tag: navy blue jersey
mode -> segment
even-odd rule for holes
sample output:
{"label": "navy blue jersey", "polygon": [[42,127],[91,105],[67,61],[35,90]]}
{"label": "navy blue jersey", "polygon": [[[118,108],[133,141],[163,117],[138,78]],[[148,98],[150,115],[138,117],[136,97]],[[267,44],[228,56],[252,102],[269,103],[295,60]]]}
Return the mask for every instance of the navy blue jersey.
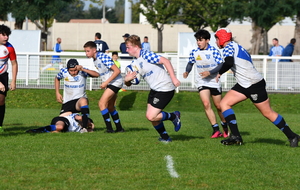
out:
{"label": "navy blue jersey", "polygon": [[124,42],[120,44],[120,50],[122,54],[128,54],[126,50],[126,46],[125,42]]}
{"label": "navy blue jersey", "polygon": [[97,52],[100,52],[104,53],[109,50],[109,48],[106,42],[102,40],[97,40],[93,41],[96,43],[97,48]]}

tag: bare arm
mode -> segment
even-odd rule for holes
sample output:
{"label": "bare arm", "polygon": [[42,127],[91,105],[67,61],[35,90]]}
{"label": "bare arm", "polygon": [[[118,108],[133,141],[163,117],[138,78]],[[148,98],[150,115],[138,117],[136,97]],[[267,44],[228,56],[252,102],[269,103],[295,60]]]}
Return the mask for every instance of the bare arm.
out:
{"label": "bare arm", "polygon": [[105,81],[100,85],[101,90],[102,89],[106,88],[109,83],[118,76],[121,72],[119,68],[114,64],[113,64],[110,69],[113,70],[113,74]]}
{"label": "bare arm", "polygon": [[12,78],[11,82],[10,87],[11,90],[15,90],[16,88],[16,84],[18,69],[18,65],[17,60],[13,60],[11,61],[12,69]]}
{"label": "bare arm", "polygon": [[159,63],[163,64],[164,65],[166,69],[169,74],[172,81],[176,88],[177,87],[180,85],[180,81],[177,78],[175,74],[174,69],[170,61],[167,59],[163,57],[161,57]]}
{"label": "bare arm", "polygon": [[63,98],[61,94],[60,93],[60,79],[59,81],[57,77],[55,77],[55,86],[56,98],[57,102],[62,103],[63,102]]}
{"label": "bare arm", "polygon": [[125,76],[124,81],[125,85],[127,86],[131,86],[132,85],[131,80],[134,80],[132,79],[136,78],[137,73],[136,72],[135,70],[134,72],[130,72]]}
{"label": "bare arm", "polygon": [[77,65],[76,68],[80,71],[86,72],[89,76],[94,77],[99,77],[100,76],[99,73],[93,70],[86,69],[81,65]]}

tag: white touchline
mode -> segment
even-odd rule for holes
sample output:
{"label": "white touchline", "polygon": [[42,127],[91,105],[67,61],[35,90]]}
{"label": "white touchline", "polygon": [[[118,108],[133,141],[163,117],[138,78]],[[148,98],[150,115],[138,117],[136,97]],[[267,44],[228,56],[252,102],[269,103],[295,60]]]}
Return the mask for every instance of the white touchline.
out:
{"label": "white touchline", "polygon": [[171,177],[176,178],[180,177],[179,176],[179,174],[175,171],[173,159],[171,155],[169,155],[165,156],[165,157],[167,169]]}

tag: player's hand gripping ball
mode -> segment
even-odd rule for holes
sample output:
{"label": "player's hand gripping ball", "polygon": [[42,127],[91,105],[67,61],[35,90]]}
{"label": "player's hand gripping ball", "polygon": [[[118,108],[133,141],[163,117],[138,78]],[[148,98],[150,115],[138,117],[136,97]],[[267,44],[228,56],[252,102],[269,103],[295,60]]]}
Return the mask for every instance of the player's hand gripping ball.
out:
{"label": "player's hand gripping ball", "polygon": [[135,85],[139,84],[140,83],[141,75],[139,73],[138,69],[135,67],[131,65],[128,65],[125,69],[125,74],[128,75],[126,74],[131,73],[135,71],[136,73],[136,78],[135,78],[132,80],[131,81],[132,84]]}

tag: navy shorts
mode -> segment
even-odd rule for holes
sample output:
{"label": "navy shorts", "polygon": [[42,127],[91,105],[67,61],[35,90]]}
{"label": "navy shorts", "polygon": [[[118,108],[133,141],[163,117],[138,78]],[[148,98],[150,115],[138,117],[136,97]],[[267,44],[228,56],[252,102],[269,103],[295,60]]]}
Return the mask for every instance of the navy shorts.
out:
{"label": "navy shorts", "polygon": [[79,99],[73,99],[75,100],[71,100],[63,104],[61,108],[60,114],[67,112],[78,113],[81,111],[76,110],[76,104]]}
{"label": "navy shorts", "polygon": [[265,86],[266,88],[266,83],[264,79],[261,80],[261,81],[255,84],[254,84],[247,88],[242,87],[241,85],[237,84],[231,88],[234,90],[245,95],[248,98],[254,103],[259,103],[263,102],[268,99],[268,95]]}
{"label": "navy shorts", "polygon": [[203,90],[208,89],[210,91],[211,95],[215,96],[220,95],[222,94],[222,90],[220,86],[219,90],[218,88],[213,88],[204,86],[200,86],[199,88],[198,86],[198,92],[202,91]]}
{"label": "navy shorts", "polygon": [[148,104],[152,105],[154,107],[160,109],[164,109],[166,107],[173,97],[175,92],[175,90],[166,92],[161,92],[155,91],[151,89],[148,96]]}
{"label": "navy shorts", "polygon": [[110,89],[116,94],[117,94],[121,88],[111,85],[109,85],[106,87]]}
{"label": "navy shorts", "polygon": [[68,130],[68,128],[70,124],[68,119],[64,117],[58,117],[60,116],[53,118],[51,122],[51,125],[57,125],[55,124],[59,121],[65,122],[63,123],[65,124],[63,129],[62,132],[67,132]]}

